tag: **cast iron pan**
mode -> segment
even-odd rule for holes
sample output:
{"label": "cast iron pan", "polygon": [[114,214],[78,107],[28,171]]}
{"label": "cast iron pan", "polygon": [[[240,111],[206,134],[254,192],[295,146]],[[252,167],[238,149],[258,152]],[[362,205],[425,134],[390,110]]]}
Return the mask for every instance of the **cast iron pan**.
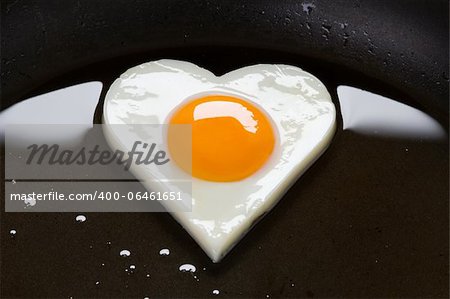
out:
{"label": "cast iron pan", "polygon": [[[338,116],[338,130],[330,148],[308,172],[292,187],[283,199],[220,264],[213,264],[187,234],[167,213],[87,213],[88,220],[82,225],[75,223],[73,213],[1,213],[1,297],[106,297],[209,297],[215,288],[224,297],[448,297],[448,143],[361,136],[341,129],[341,120]],[[218,74],[255,63],[286,63],[298,66],[316,75],[327,85],[337,106],[335,87],[340,84],[352,85],[395,98],[427,112],[448,128],[448,31],[448,1],[129,1],[17,1],[2,1],[1,23],[2,67],[1,71],[2,109],[31,96],[80,82],[99,80],[104,83],[102,97],[112,81],[126,69],[140,63],[161,58],[171,58],[191,61]],[[197,279],[177,270],[182,262],[197,265]],[[133,252],[127,260],[118,256],[123,247]],[[170,257],[160,257],[158,253],[161,248],[171,248]],[[8,237],[11,227],[19,231],[15,238]],[[137,265],[133,274],[124,270],[131,264]],[[101,111],[101,103],[96,113],[98,122]]]}

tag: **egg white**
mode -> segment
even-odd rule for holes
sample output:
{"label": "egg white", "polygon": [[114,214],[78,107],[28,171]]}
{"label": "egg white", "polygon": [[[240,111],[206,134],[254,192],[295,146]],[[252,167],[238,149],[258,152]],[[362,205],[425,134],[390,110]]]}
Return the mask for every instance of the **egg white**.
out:
{"label": "egg white", "polygon": [[[192,178],[192,212],[173,212],[172,214],[197,242],[214,262],[220,261],[227,253],[248,231],[258,220],[276,204],[290,187],[325,150],[329,145],[334,134],[336,113],[330,96],[325,87],[316,77],[294,66],[261,64],[242,68],[218,77],[212,73],[191,63],[173,60],[160,60],[142,64],[126,71],[112,84],[105,98],[103,114],[104,132],[106,138],[113,149],[123,148],[125,143],[119,135],[107,125],[118,124],[165,124],[173,111],[184,101],[208,94],[223,94],[236,96],[251,101],[271,118],[277,137],[277,142],[273,153],[265,165],[257,172],[243,180],[234,182],[213,182]],[[154,171],[150,172],[145,165],[133,165],[131,171],[139,178],[155,175]],[[142,182],[146,187],[153,191],[159,187],[153,180]],[[180,175],[180,171],[175,163],[170,163],[172,174]],[[177,204],[174,202],[163,202],[163,204]]]}

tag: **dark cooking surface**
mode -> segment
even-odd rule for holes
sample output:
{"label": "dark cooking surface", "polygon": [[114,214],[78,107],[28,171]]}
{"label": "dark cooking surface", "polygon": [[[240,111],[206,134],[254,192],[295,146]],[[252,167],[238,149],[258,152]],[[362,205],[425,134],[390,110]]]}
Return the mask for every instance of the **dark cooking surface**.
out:
{"label": "dark cooking surface", "polygon": [[[294,186],[272,212],[263,219],[220,264],[214,265],[180,226],[167,214],[131,213],[117,213],[113,214],[85,213],[87,220],[83,223],[76,223],[74,213],[48,214],[2,214],[2,289],[4,297],[97,297],[200,297],[211,296],[214,289],[220,290],[220,297],[264,297],[269,294],[273,297],[287,296],[298,297],[445,297],[448,292],[448,149],[441,145],[365,138],[346,132],[338,135],[331,148]],[[198,282],[189,273],[180,273],[177,268],[184,263],[193,263],[197,268]],[[123,248],[132,251],[129,258],[120,257],[119,253]],[[161,248],[169,248],[171,252],[167,257],[158,256]],[[136,272],[130,275],[124,270],[132,264],[136,265]],[[8,237],[11,228],[18,230],[15,239]]]}
{"label": "dark cooking surface", "polygon": [[182,52],[186,47],[214,45],[218,47],[234,46],[285,51],[362,71],[366,74],[416,95],[420,101],[421,106],[430,111],[441,120],[448,117],[448,81],[449,77],[448,60],[449,47],[448,38],[449,21],[448,14],[448,1],[442,0],[399,1],[383,0],[378,1],[344,0],[288,1],[284,3],[272,0],[239,1],[121,0],[116,0],[107,5],[104,0],[57,0],[41,1],[35,0],[17,1],[11,0],[2,5],[1,33],[2,55],[1,85],[4,104],[9,105],[42,84],[63,74],[89,64],[108,59],[153,50],[168,48],[180,48]]}
{"label": "dark cooking surface", "polygon": [[[448,297],[448,221],[449,171],[448,142],[443,143],[362,136],[341,129],[341,121],[338,117],[338,131],[330,148],[293,187],[282,200],[235,248],[220,264],[213,264],[191,238],[168,214],[146,213],[83,213],[88,218],[83,224],[75,221],[76,213],[9,213],[1,212],[1,297],[75,297],[252,297],[373,297]],[[27,94],[35,94],[86,80],[102,80],[106,87],[126,68],[145,61],[163,57],[189,60],[220,74],[241,66],[256,63],[288,63],[297,65],[318,76],[328,87],[338,108],[335,86],[343,83],[363,87],[424,109],[448,126],[448,34],[442,42],[442,26],[449,19],[438,11],[449,11],[443,1],[424,10],[424,4],[387,7],[360,1],[338,2],[311,1],[317,6],[308,14],[302,10],[301,2],[296,3],[287,22],[281,6],[267,6],[263,13],[259,8],[265,1],[247,5],[247,12],[222,2],[217,9],[215,1],[178,5],[184,14],[174,12],[179,1],[170,1],[162,14],[150,9],[162,4],[158,1],[136,1],[123,8],[125,14],[136,13],[134,22],[155,23],[163,33],[147,28],[150,35],[162,42],[162,35],[171,36],[170,47],[158,49],[156,42],[135,40],[142,32],[136,28],[127,35],[115,26],[129,22],[121,18],[111,22],[107,11],[118,11],[121,3],[93,11],[95,0],[71,7],[73,13],[65,17],[60,29],[52,27],[49,14],[58,20],[63,19],[49,11],[43,11],[32,1],[12,1],[2,7],[2,13],[25,17],[20,21],[2,18],[2,87],[9,82],[2,99],[7,105]],[[203,20],[225,20],[225,15],[232,15],[227,26],[236,26],[251,16],[255,20],[241,31],[262,30],[260,50],[249,47],[219,47],[220,37],[211,38],[209,47],[176,48],[187,44],[195,46],[219,27],[219,23],[203,31],[195,9],[210,12]],[[264,20],[275,18],[270,9],[282,14],[286,30],[278,35],[285,52],[267,48],[281,26],[274,24],[268,32]],[[11,33],[13,27],[40,31],[35,40],[15,37]],[[312,27],[311,36],[303,26],[297,32],[303,36],[304,46],[292,35],[298,22],[306,26],[307,20]],[[356,31],[346,46],[350,54],[361,53],[352,57],[341,55],[346,48],[340,43],[345,32]],[[198,281],[191,275],[177,270],[184,263],[195,264]],[[224,32],[222,43],[229,44],[232,35],[241,40],[245,34],[237,30]],[[326,42],[321,24],[325,18],[333,26]],[[370,15],[369,8],[383,10],[379,18]],[[118,256],[121,249],[131,250],[131,256],[126,258]],[[170,255],[165,257],[158,255],[161,248],[170,248]],[[16,47],[31,54],[23,56],[12,53]],[[54,5],[54,11],[65,11],[69,5]],[[137,266],[133,274],[124,270],[132,264]],[[8,39],[16,43],[5,45],[5,29]],[[129,41],[109,39],[112,34]],[[17,230],[16,237],[10,238],[10,229]],[[62,29],[67,35],[51,35]],[[375,55],[367,52],[372,42]],[[408,30],[407,18],[415,21]],[[168,11],[173,15],[168,19],[162,18]],[[347,22],[345,30],[336,22]],[[59,59],[68,54],[73,61]],[[218,296],[211,294],[214,289],[221,291]],[[250,44],[259,38],[250,35]],[[80,27],[69,27],[73,20]],[[189,29],[186,37],[181,25]],[[339,6],[348,8],[332,10]]]}

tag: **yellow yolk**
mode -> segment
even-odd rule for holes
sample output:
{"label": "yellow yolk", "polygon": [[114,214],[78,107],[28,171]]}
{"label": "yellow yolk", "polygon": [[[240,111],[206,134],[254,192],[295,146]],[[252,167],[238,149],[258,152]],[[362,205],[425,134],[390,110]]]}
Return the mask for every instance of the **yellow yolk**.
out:
{"label": "yellow yolk", "polygon": [[274,148],[275,136],[271,123],[268,118],[258,107],[247,101],[232,96],[222,95],[211,95],[196,99],[185,104],[176,110],[169,121],[169,124],[190,124],[192,128],[192,147],[192,165],[183,158],[183,153],[186,149],[186,144],[176,131],[169,127],[168,134],[168,143],[171,156],[181,168],[190,173],[195,177],[206,180],[223,182],[236,181],[246,178],[261,168],[269,158]]}

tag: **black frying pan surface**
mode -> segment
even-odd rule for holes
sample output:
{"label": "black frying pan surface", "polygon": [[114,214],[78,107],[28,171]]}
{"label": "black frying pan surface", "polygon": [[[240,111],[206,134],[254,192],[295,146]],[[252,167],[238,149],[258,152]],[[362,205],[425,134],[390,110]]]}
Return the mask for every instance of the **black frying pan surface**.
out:
{"label": "black frying pan surface", "polygon": [[[332,146],[307,173],[291,188],[276,208],[260,222],[220,264],[213,264],[187,234],[168,214],[146,213],[87,213],[88,220],[82,225],[75,223],[73,213],[1,213],[1,293],[2,297],[174,297],[209,297],[214,289],[220,290],[220,297],[432,297],[448,297],[448,143],[369,137],[338,129]],[[146,61],[163,58],[188,60],[211,70],[219,75],[242,66],[258,63],[286,63],[296,65],[316,75],[327,85],[337,106],[335,87],[340,84],[349,84],[395,98],[425,111],[448,127],[448,1],[111,1],[92,0],[85,1],[2,1],[2,71],[2,109],[28,97],[80,82],[99,80],[104,83],[103,96],[111,82],[127,68]],[[178,266],[183,263],[196,264],[198,281],[188,274],[178,272]],[[119,258],[118,252],[123,248],[129,248],[133,255],[128,259]],[[170,257],[160,257],[158,253],[164,246],[171,249]],[[134,274],[124,271],[131,263],[137,266]],[[19,231],[15,238],[8,237],[11,227]],[[101,103],[94,118],[97,123],[101,114]]]}

